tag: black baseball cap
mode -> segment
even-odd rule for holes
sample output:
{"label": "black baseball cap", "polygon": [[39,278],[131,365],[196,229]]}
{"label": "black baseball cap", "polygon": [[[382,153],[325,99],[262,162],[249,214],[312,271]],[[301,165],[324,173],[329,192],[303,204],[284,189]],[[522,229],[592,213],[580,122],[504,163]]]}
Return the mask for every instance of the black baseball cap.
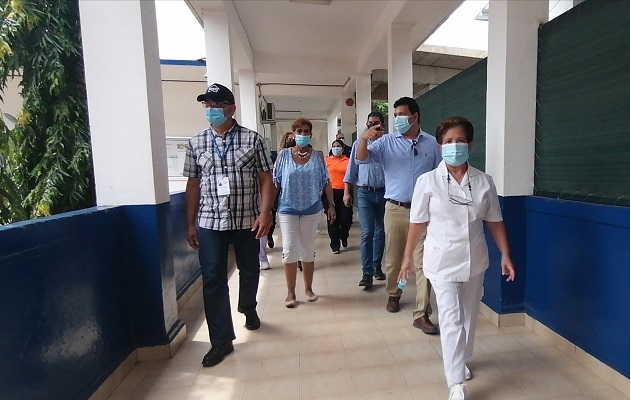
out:
{"label": "black baseball cap", "polygon": [[230,104],[235,104],[234,96],[231,90],[224,86],[215,82],[214,84],[210,85],[206,91],[206,92],[197,96],[197,102],[202,102],[208,100],[216,102],[226,102]]}

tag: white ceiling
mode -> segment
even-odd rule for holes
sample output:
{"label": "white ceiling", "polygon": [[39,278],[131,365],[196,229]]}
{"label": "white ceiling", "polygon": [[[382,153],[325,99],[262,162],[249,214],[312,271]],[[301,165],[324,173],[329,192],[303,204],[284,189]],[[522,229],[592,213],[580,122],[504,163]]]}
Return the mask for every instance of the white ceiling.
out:
{"label": "white ceiling", "polygon": [[294,119],[303,116],[313,119],[326,119],[335,109],[347,84],[354,93],[354,77],[359,73],[370,73],[374,70],[387,69],[386,37],[389,24],[409,24],[412,28],[412,40],[409,51],[414,51],[459,5],[462,0],[332,0],[331,5],[308,4],[284,0],[185,0],[199,22],[203,21],[203,14],[209,10],[224,10],[230,19],[235,79],[238,83],[237,70],[253,68],[264,101],[275,103],[278,118]]}

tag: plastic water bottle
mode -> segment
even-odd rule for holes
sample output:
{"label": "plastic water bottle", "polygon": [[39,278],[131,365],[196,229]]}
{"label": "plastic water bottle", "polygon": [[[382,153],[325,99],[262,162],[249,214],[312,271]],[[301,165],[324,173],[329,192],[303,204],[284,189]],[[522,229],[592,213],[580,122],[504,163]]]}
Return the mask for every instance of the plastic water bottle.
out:
{"label": "plastic water bottle", "polygon": [[404,289],[405,285],[406,285],[408,280],[407,279],[405,276],[402,276],[399,280],[397,284],[397,285],[399,289]]}

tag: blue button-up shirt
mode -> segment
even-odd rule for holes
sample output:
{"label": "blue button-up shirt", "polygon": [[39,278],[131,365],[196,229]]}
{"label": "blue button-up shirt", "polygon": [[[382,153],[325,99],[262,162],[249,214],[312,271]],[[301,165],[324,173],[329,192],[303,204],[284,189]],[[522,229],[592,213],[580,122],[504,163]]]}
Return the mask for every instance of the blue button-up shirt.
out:
{"label": "blue button-up shirt", "polygon": [[[435,138],[421,130],[415,140],[417,146],[413,146],[414,141],[405,137],[400,133],[393,133],[384,135],[368,145],[369,157],[365,160],[356,160],[360,164],[378,162],[382,164],[385,177],[385,198],[407,203],[411,202],[415,182],[419,176],[436,168],[442,160],[442,156]],[[414,156],[414,147],[417,151],[418,156]]]}
{"label": "blue button-up shirt", "polygon": [[345,176],[343,180],[346,183],[353,184],[359,186],[367,186],[375,188],[385,188],[385,179],[383,169],[381,163],[375,162],[368,164],[359,164],[356,158],[356,149],[358,141],[355,141],[352,146],[348,164]]}

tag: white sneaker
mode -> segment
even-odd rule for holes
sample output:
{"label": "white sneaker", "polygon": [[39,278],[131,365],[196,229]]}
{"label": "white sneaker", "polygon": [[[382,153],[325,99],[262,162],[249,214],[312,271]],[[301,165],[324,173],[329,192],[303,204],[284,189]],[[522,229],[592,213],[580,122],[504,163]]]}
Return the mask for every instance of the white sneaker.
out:
{"label": "white sneaker", "polygon": [[271,269],[271,266],[269,262],[267,261],[260,261],[260,270],[267,270]]}
{"label": "white sneaker", "polygon": [[450,387],[450,394],[448,399],[451,400],[465,400],[464,389],[464,385],[461,383],[457,384],[455,384]]}
{"label": "white sneaker", "polygon": [[472,379],[472,375],[470,370],[465,364],[465,380],[467,380],[468,381]]}

